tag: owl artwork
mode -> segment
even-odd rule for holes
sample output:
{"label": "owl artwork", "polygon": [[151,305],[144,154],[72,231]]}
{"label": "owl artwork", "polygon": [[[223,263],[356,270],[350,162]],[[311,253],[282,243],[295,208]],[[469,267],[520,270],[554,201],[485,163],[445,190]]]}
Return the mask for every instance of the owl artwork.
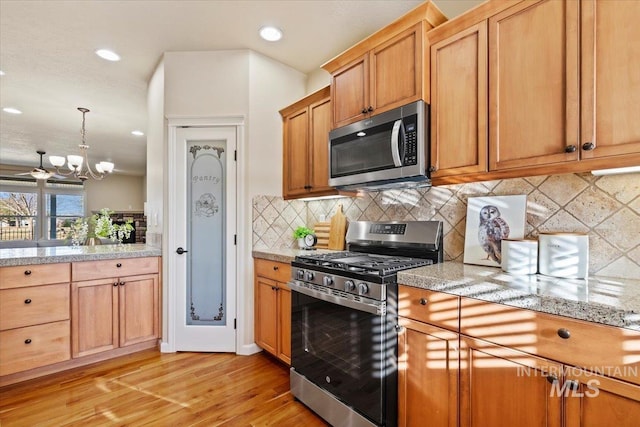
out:
{"label": "owl artwork", "polygon": [[480,245],[487,255],[486,259],[490,259],[500,264],[501,262],[501,240],[508,237],[510,232],[510,228],[506,221],[502,218],[499,210],[496,206],[490,205],[486,205],[480,210],[479,219],[478,238]]}

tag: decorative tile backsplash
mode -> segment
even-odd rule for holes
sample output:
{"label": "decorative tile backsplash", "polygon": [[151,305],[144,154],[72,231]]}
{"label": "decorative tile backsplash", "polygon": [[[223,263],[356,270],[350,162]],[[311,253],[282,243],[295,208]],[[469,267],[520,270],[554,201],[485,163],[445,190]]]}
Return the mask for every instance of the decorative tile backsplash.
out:
{"label": "decorative tile backsplash", "polygon": [[284,201],[281,197],[259,196],[253,199],[253,246],[257,249],[294,247],[293,230],[300,225],[312,226],[319,221],[328,220],[335,212],[339,203],[349,220],[439,220],[444,222],[445,259],[462,261],[463,257],[466,220],[467,198],[481,196],[527,194],[527,237],[536,238],[540,232],[562,231],[585,232],[589,234],[590,256],[590,274],[636,279],[640,278],[640,179],[637,174],[617,175],[596,177],[590,174],[567,174],[491,181],[409,190],[391,190],[374,193],[365,193],[358,197],[310,201]]}

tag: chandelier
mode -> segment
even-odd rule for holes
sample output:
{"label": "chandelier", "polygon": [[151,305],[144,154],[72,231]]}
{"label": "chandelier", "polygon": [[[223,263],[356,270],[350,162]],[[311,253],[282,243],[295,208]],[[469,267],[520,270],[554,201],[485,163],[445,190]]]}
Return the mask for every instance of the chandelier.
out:
{"label": "chandelier", "polygon": [[[91,110],[81,107],[76,108],[82,113],[82,126],[81,131],[82,141],[79,145],[80,151],[80,155],[67,155],[66,159],[62,156],[50,156],[49,161],[55,168],[57,174],[65,176],[72,176],[82,181],[86,180],[90,177],[96,180],[102,180],[107,174],[112,172],[114,168],[114,163],[103,161],[95,164],[96,173],[91,168],[88,160],[87,153],[89,147],[86,143],[85,116]],[[66,161],[69,171],[65,172],[58,169],[64,165]]]}

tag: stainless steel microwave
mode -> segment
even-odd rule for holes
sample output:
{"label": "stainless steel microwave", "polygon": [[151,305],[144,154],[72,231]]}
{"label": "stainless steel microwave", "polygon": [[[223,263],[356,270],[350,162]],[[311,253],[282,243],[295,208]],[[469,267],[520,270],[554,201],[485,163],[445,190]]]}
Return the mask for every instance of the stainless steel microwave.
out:
{"label": "stainless steel microwave", "polygon": [[329,134],[329,185],[343,189],[371,189],[400,188],[430,185],[428,166],[428,158],[429,154],[428,141],[429,106],[421,100],[346,126],[332,130]]}

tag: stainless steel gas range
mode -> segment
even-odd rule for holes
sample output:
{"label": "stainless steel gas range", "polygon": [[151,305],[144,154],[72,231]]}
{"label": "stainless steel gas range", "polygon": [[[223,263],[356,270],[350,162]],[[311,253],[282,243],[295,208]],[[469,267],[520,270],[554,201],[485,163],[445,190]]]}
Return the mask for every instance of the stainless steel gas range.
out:
{"label": "stainless steel gas range", "polygon": [[350,224],[347,234],[347,251],[331,253],[313,253],[296,257],[292,264],[292,278],[289,284],[292,291],[292,349],[291,390],[294,396],[335,427],[385,426],[394,427],[397,423],[397,272],[408,269],[443,261],[443,236],[442,223],[438,221],[378,222],[358,221]]}

